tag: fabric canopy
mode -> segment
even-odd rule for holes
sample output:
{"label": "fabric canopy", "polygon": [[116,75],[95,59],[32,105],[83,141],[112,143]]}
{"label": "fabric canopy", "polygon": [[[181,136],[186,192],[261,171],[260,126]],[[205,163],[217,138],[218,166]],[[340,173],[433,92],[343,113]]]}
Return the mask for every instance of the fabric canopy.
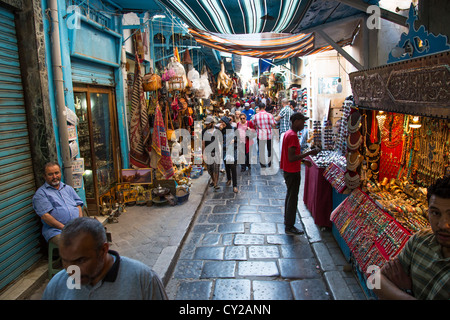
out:
{"label": "fabric canopy", "polygon": [[[330,50],[334,49],[330,46],[324,46],[317,48],[315,46],[315,38],[314,33],[304,34],[286,34],[272,33],[250,34],[243,34],[237,35],[212,33],[195,29],[189,29],[189,31],[194,37],[197,42],[205,46],[221,51],[258,58],[273,59],[284,59],[294,57],[298,57]],[[345,45],[351,42],[351,38],[339,42],[338,45]]]}
{"label": "fabric canopy", "polygon": [[[299,57],[333,49],[330,45],[330,40],[342,47],[351,43],[358,29],[360,19],[365,15],[364,5],[377,5],[380,0],[361,0],[357,1],[341,0],[191,0],[109,0],[129,10],[134,8],[154,10],[158,7],[172,13],[185,23],[197,42],[211,49],[221,51],[258,58],[275,59],[286,59],[292,57]],[[328,35],[327,40],[323,36],[323,31]],[[316,30],[322,31],[320,35]]]}

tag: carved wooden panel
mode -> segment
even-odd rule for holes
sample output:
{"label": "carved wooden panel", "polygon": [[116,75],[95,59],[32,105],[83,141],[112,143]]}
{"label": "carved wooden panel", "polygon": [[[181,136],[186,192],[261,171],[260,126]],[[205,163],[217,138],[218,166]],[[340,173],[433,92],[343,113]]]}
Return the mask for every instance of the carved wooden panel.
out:
{"label": "carved wooden panel", "polygon": [[355,102],[359,106],[377,110],[450,119],[450,50],[442,53],[401,62],[394,63],[375,68],[354,72],[349,75]]}

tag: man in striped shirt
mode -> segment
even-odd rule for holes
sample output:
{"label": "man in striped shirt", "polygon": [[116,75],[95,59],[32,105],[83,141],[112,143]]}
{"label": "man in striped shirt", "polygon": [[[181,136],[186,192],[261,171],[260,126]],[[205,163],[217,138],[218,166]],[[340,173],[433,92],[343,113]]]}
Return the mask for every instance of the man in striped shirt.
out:
{"label": "man in striped shirt", "polygon": [[281,102],[282,104],[282,109],[281,109],[279,114],[275,117],[275,121],[280,121],[280,130],[279,128],[280,140],[279,144],[280,146],[280,157],[281,159],[282,151],[282,147],[284,135],[289,129],[290,131],[290,118],[293,113],[294,115],[294,108],[293,103],[295,103],[295,101],[290,102],[287,98],[283,98]]}
{"label": "man in striped shirt", "polygon": [[375,293],[382,299],[421,299],[450,300],[450,174],[445,177],[437,180],[433,185],[429,187],[427,195],[429,204],[428,215],[431,228],[419,231],[410,238],[400,253],[382,267],[380,274],[380,283],[379,288],[374,288]]}
{"label": "man in striped shirt", "polygon": [[[271,163],[272,155],[272,128],[276,128],[276,123],[274,119],[273,115],[265,111],[265,106],[262,102],[259,106],[260,111],[253,117],[252,121],[256,129],[257,133],[258,145],[260,153],[260,159],[261,167],[270,167]],[[268,162],[266,166],[265,158],[265,149],[267,148],[268,158]]]}

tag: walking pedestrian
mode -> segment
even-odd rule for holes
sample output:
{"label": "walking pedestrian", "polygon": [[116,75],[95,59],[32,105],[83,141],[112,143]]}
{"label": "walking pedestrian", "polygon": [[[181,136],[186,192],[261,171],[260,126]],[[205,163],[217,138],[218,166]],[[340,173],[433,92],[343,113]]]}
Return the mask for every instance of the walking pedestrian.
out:
{"label": "walking pedestrian", "polygon": [[[272,154],[272,129],[276,127],[276,123],[272,114],[265,112],[265,105],[261,103],[259,106],[260,111],[255,115],[253,119],[253,123],[256,128],[258,144],[260,161],[261,167],[265,168],[271,166]],[[266,166],[265,153],[266,148],[267,150],[268,161]]]}
{"label": "walking pedestrian", "polygon": [[284,221],[286,233],[297,234],[303,234],[303,231],[298,230],[294,225],[296,220],[296,215],[301,177],[301,163],[304,162],[306,166],[311,166],[311,162],[303,159],[310,155],[315,155],[321,150],[317,149],[314,149],[306,153],[302,154],[297,133],[304,128],[304,123],[308,118],[300,113],[295,113],[290,117],[291,125],[291,129],[286,132],[283,141],[283,150],[280,161],[280,167],[283,171],[283,174],[287,189],[285,201],[285,214]]}
{"label": "walking pedestrian", "polygon": [[255,111],[251,108],[249,103],[247,101],[244,105],[244,110],[241,111],[241,113],[245,114],[247,119],[247,120],[251,120],[252,117],[255,113]]}
{"label": "walking pedestrian", "polygon": [[283,98],[281,102],[282,104],[282,109],[281,109],[279,114],[275,117],[275,121],[279,122],[279,131],[280,139],[279,143],[280,149],[280,156],[281,158],[282,151],[282,147],[284,135],[290,128],[290,118],[294,113],[292,104],[291,104],[287,98]]}
{"label": "walking pedestrian", "polygon": [[237,183],[237,169],[236,171],[237,163],[237,140],[234,132],[236,129],[231,126],[231,121],[228,117],[224,116],[220,120],[220,129],[222,133],[223,139],[223,158],[225,165],[225,169],[227,180],[226,186],[233,185],[233,192],[236,193],[238,192]]}
{"label": "walking pedestrian", "polygon": [[216,120],[211,116],[207,116],[205,120],[205,127],[202,131],[202,141],[203,159],[206,164],[207,170],[211,178],[210,186],[214,187],[215,191],[221,188],[217,185],[219,177],[220,163],[219,150],[215,150],[218,148],[218,142],[216,142],[216,137],[221,134],[214,126]]}
{"label": "walking pedestrian", "polygon": [[241,163],[241,172],[243,172],[247,169],[251,170],[249,155],[250,148],[253,144],[253,139],[250,133],[255,131],[254,125],[251,121],[247,121],[245,114],[240,114],[240,120],[237,124],[237,128],[239,133],[239,144],[238,151],[245,150],[245,158]]}

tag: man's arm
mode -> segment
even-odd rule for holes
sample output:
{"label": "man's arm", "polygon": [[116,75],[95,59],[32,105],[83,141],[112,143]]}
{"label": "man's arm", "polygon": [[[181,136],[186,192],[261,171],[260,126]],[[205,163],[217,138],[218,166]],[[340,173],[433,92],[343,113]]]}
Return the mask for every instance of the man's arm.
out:
{"label": "man's arm", "polygon": [[383,300],[416,300],[415,298],[397,287],[394,283],[390,281],[387,277],[382,274],[380,276],[380,287],[378,288],[374,288],[373,290],[378,297]]}
{"label": "man's arm", "polygon": [[[63,229],[64,225],[53,217],[50,213],[46,213],[41,216],[41,217],[44,222],[50,226],[61,230]],[[80,213],[81,211],[81,207],[79,207],[80,209]]]}
{"label": "man's arm", "polygon": [[295,153],[296,147],[289,147],[288,152],[288,161],[290,162],[294,162],[299,160],[303,160],[306,157],[310,155],[316,155],[321,151],[318,149],[314,149],[302,154],[303,153],[296,155]]}
{"label": "man's arm", "polygon": [[393,300],[416,300],[414,297],[404,291],[405,290],[411,290],[412,286],[412,282],[410,277],[404,270],[398,258],[394,258],[394,259],[387,262],[381,269],[379,273],[380,277],[380,288],[373,288],[374,291],[380,299]]}

